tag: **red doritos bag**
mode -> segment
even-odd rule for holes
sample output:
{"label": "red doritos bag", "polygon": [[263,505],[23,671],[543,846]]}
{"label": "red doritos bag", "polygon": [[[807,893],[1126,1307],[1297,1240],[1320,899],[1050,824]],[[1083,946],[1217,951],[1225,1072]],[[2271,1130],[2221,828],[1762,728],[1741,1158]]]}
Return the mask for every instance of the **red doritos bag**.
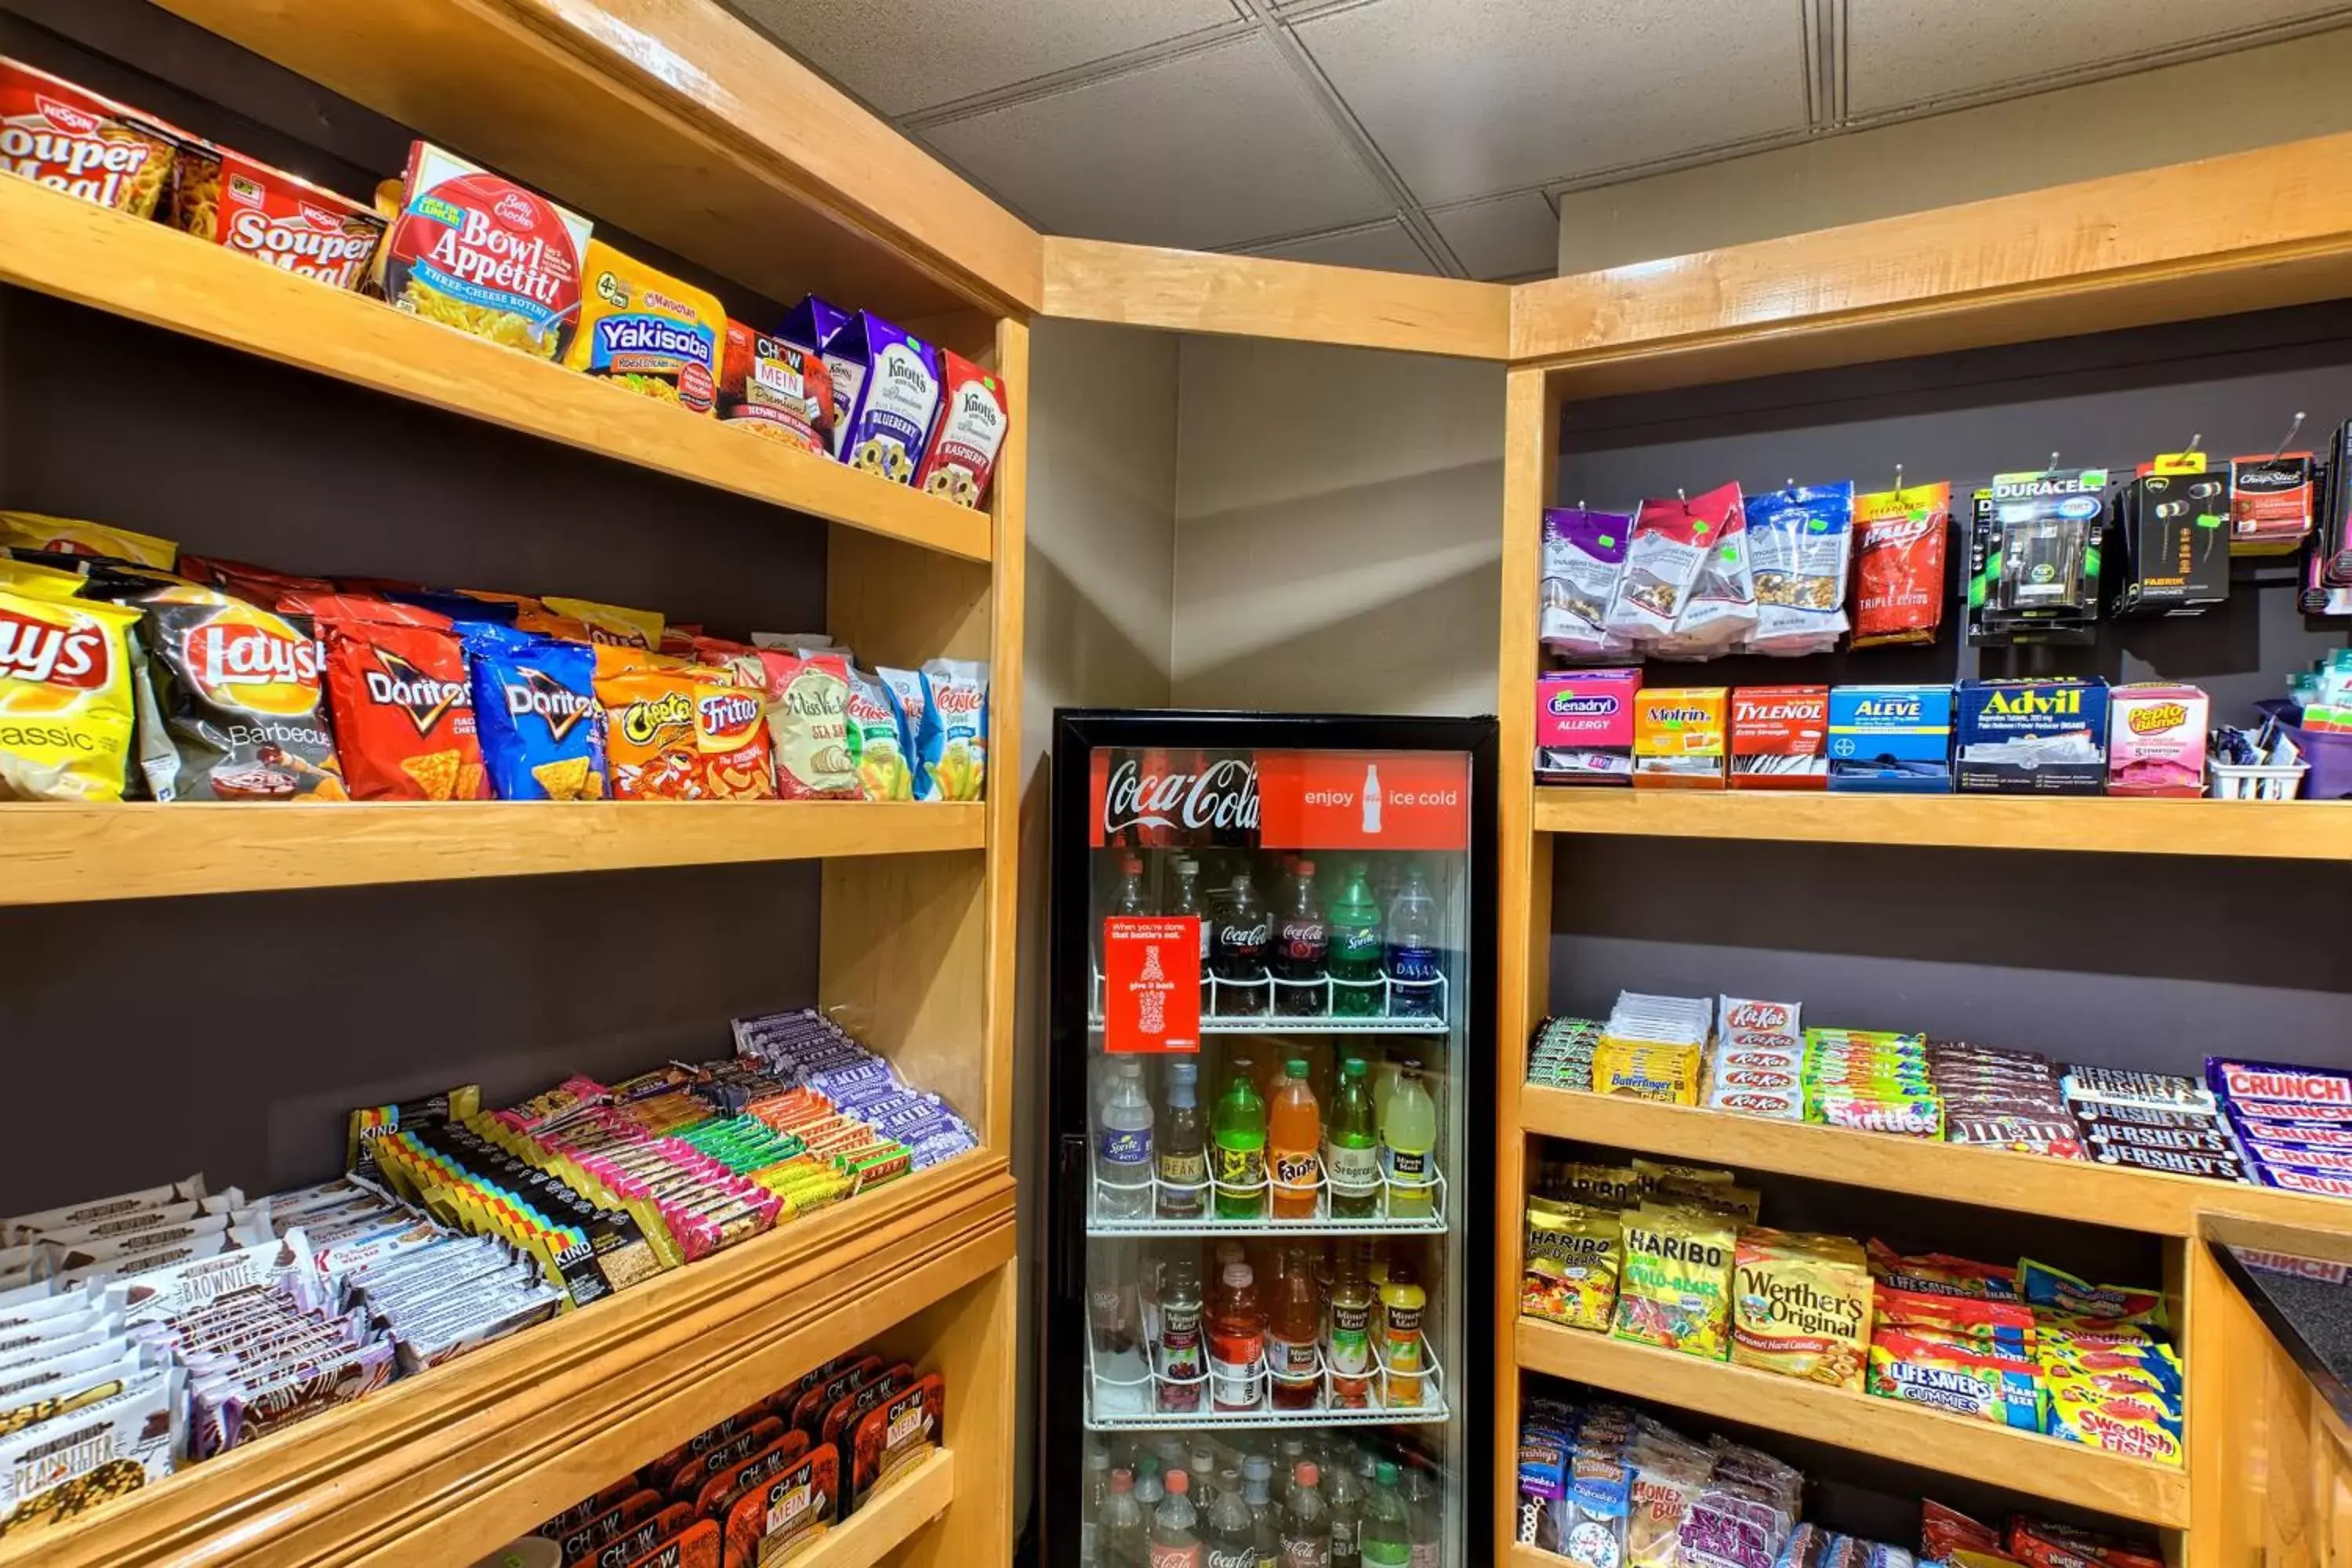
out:
{"label": "red doritos bag", "polygon": [[325,679],[347,785],[353,799],[423,801],[484,800],[491,797],[472,704],[472,691],[467,658],[448,619],[428,609],[365,596],[296,594],[280,602],[289,612],[311,616],[326,654]]}

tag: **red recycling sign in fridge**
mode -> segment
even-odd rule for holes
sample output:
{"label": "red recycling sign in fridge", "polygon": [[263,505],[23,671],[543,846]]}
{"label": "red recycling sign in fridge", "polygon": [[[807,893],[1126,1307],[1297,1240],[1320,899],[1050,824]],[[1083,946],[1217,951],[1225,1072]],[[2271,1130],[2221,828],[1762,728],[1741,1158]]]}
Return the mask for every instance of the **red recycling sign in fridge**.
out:
{"label": "red recycling sign in fridge", "polygon": [[1201,921],[1197,916],[1173,917],[1110,917],[1103,924],[1103,968],[1106,983],[1104,1048],[1109,1054],[1197,1053],[1200,1046]]}

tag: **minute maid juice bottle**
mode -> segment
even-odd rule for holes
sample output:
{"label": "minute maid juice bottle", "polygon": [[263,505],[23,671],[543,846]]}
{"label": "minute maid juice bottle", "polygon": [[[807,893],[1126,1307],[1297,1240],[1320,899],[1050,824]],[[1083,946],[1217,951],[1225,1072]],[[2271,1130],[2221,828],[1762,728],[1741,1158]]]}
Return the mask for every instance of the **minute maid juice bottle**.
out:
{"label": "minute maid juice bottle", "polygon": [[581,325],[563,358],[567,366],[704,415],[714,412],[726,317],[718,299],[592,239],[584,260]]}

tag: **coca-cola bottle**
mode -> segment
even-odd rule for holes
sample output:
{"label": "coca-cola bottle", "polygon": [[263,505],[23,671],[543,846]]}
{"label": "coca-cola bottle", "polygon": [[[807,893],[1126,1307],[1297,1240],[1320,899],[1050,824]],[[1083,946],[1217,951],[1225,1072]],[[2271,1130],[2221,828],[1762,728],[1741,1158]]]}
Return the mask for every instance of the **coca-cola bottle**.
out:
{"label": "coca-cola bottle", "polygon": [[1235,875],[1230,897],[1219,911],[1213,955],[1217,979],[1217,1012],[1227,1016],[1265,1016],[1269,1010],[1267,962],[1272,936],[1272,919],[1256,893],[1251,874],[1245,870]]}
{"label": "coca-cola bottle", "polygon": [[1314,883],[1315,867],[1311,859],[1299,859],[1273,942],[1276,1011],[1286,1016],[1312,1016],[1324,1013],[1328,929]]}

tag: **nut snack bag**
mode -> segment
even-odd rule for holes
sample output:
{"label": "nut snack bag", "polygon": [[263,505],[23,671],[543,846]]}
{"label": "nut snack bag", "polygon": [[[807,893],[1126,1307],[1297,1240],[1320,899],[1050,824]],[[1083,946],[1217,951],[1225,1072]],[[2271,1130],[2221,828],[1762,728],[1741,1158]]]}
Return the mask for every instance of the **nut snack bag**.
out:
{"label": "nut snack bag", "polygon": [[699,414],[711,414],[716,406],[720,350],[726,332],[726,312],[714,296],[627,256],[600,240],[590,240],[584,261],[580,328],[562,357],[566,366]]}
{"label": "nut snack bag", "polygon": [[420,140],[412,145],[395,216],[382,251],[384,296],[397,308],[542,358],[559,360],[572,341],[581,315],[583,256],[590,242],[590,222],[525,188]]}

